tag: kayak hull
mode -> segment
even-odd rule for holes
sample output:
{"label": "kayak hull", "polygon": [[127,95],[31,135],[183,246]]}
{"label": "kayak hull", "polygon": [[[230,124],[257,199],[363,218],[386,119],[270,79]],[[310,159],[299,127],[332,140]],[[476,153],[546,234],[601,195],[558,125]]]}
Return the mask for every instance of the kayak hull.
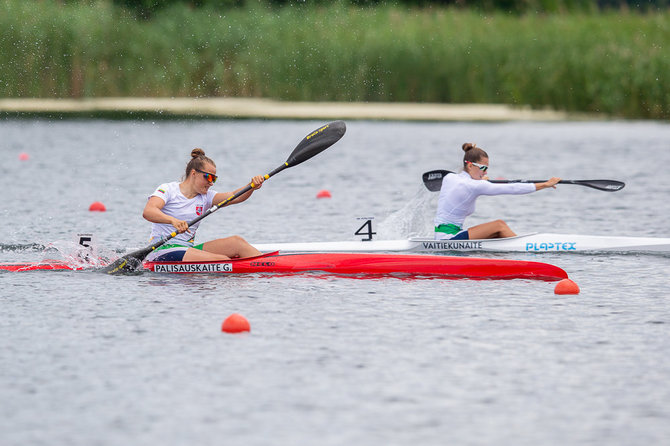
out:
{"label": "kayak hull", "polygon": [[552,281],[568,278],[567,272],[557,266],[540,262],[499,259],[421,255],[342,253],[324,253],[278,254],[273,253],[264,256],[220,262],[145,262],[143,267],[154,272],[183,274],[194,273],[244,274],[253,273],[270,274],[281,273],[290,274],[310,272],[320,272],[345,275],[386,275],[484,279],[532,279]]}
{"label": "kayak hull", "polygon": [[532,233],[509,238],[473,240],[436,240],[428,238],[413,238],[402,240],[383,240],[361,241],[283,243],[253,244],[256,248],[263,252],[269,251],[294,252],[410,252],[443,253],[487,251],[495,252],[570,253],[600,252],[637,253],[649,252],[656,253],[670,253],[670,238],[634,237],[602,236],[546,233]]}

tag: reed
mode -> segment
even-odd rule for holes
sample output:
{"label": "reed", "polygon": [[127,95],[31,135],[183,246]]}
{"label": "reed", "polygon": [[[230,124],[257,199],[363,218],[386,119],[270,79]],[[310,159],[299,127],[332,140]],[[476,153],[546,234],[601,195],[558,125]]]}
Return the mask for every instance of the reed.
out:
{"label": "reed", "polygon": [[0,97],[211,96],[263,97],[302,101],[402,101],[460,103],[502,103],[554,108],[576,112],[598,112],[620,117],[666,119],[670,114],[670,89],[666,80],[670,67],[670,18],[668,13],[638,14],[619,12],[512,16],[501,13],[486,14],[452,9],[406,9],[399,7],[356,8],[338,3],[325,7],[294,7],[272,8],[259,4],[238,10],[190,9],[180,4],[158,12],[146,22],[106,1],[77,4],[42,1],[0,0]]}

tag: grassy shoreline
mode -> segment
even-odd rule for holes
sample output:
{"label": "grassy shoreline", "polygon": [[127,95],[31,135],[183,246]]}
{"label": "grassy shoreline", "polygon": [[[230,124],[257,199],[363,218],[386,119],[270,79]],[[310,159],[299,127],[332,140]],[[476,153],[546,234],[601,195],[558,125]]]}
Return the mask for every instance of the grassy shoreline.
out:
{"label": "grassy shoreline", "polygon": [[338,5],[322,8],[283,8],[276,10],[256,7],[226,12],[189,9],[180,5],[161,12],[145,23],[106,2],[84,5],[0,0],[0,98],[207,97],[269,98],[286,101],[397,102],[506,104],[581,113],[602,113],[615,117],[663,119],[670,117],[670,90],[666,81],[670,66],[670,13],[642,15],[622,13],[514,16],[442,9],[408,10],[395,7],[360,9]]}

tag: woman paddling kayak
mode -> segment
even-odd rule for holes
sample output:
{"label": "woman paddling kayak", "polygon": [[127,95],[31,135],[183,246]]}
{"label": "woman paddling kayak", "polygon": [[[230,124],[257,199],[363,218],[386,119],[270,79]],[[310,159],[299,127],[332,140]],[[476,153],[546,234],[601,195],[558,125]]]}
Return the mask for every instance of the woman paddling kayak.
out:
{"label": "woman paddling kayak", "polygon": [[545,182],[537,183],[489,183],[486,175],[489,165],[489,158],[487,153],[482,149],[471,143],[464,143],[462,149],[466,152],[463,159],[464,169],[460,174],[449,174],[445,176],[441,187],[435,219],[435,239],[440,240],[450,239],[455,240],[499,238],[511,237],[516,235],[503,220],[497,220],[477,225],[465,230],[463,228],[464,219],[474,212],[476,199],[482,195],[525,194],[548,188],[555,188],[560,179],[554,177]]}
{"label": "woman paddling kayak", "polygon": [[[161,184],[149,198],[143,212],[143,217],[152,223],[151,242],[168,236],[176,229],[179,234],[147,255],[146,261],[210,261],[249,257],[262,254],[240,236],[234,236],[218,239],[195,245],[194,240],[200,221],[189,227],[187,222],[196,218],[215,204],[221,203],[241,189],[231,192],[217,192],[210,189],[217,179],[215,163],[207,157],[202,149],[196,148],[191,153],[191,161],[186,165],[185,177],[182,182],[173,182]],[[239,203],[249,198],[253,191],[260,188],[265,176],[259,175],[251,178],[252,190],[231,201],[229,204]]]}

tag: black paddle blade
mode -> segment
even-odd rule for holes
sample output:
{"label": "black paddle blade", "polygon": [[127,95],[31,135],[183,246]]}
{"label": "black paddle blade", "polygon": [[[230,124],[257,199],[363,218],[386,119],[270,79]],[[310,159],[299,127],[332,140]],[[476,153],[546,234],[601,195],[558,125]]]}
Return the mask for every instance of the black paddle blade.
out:
{"label": "black paddle blade", "polygon": [[599,190],[611,192],[619,191],[625,187],[625,183],[620,181],[612,180],[575,180],[573,184],[577,184],[593,188]]}
{"label": "black paddle blade", "polygon": [[323,126],[307,135],[296,147],[290,155],[285,163],[286,167],[293,167],[307,160],[320,153],[341,139],[346,131],[346,124],[342,121],[334,121]]}
{"label": "black paddle blade", "polygon": [[100,271],[109,274],[126,274],[133,273],[142,263],[143,259],[154,249],[153,245],[151,246],[123,256],[105,267],[101,268]]}
{"label": "black paddle blade", "polygon": [[446,170],[434,170],[423,173],[422,177],[424,184],[428,190],[433,192],[440,191],[442,183],[444,177],[451,172]]}

